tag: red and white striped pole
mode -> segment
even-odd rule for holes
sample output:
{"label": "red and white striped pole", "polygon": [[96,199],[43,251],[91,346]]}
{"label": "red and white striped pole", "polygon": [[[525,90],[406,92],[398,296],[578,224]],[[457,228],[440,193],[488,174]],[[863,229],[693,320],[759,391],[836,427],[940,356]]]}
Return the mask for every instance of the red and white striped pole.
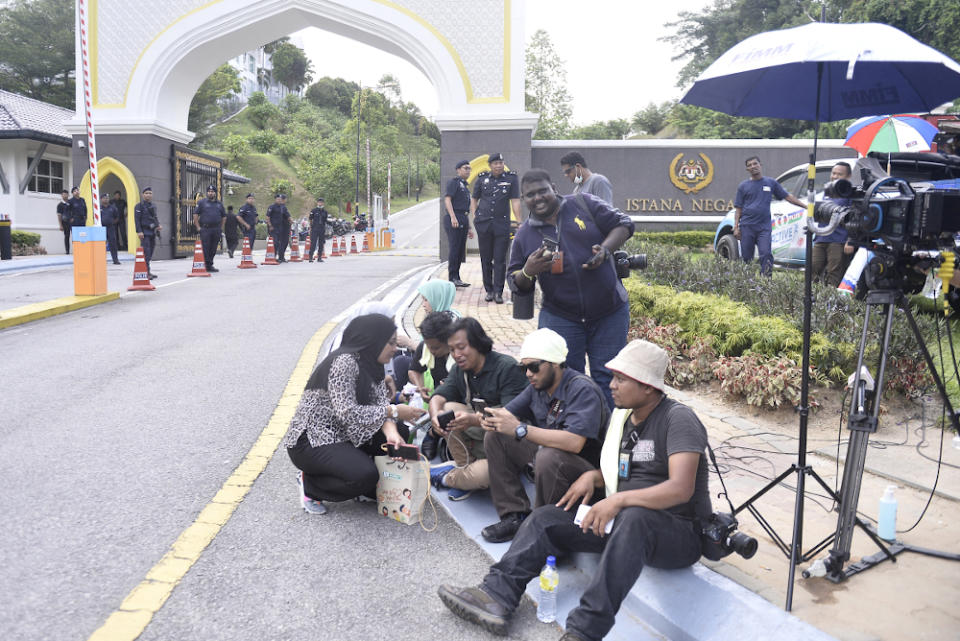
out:
{"label": "red and white striped pole", "polygon": [[87,6],[87,0],[78,0],[82,66],[84,105],[90,173],[91,192],[93,219],[93,226],[101,226],[100,205],[94,126],[92,116],[92,97],[89,64],[89,52]]}
{"label": "red and white striped pole", "polygon": [[390,213],[391,190],[392,176],[392,163],[388,161],[387,168],[387,190],[386,213],[386,218],[389,219]]}

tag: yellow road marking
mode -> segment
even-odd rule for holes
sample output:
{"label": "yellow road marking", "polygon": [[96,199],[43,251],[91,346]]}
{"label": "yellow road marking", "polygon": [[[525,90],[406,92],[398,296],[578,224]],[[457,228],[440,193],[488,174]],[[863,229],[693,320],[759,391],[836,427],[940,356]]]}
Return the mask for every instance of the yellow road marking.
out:
{"label": "yellow road marking", "polygon": [[330,321],[320,328],[306,345],[270,420],[246,456],[191,525],[184,530],[165,555],[147,574],[144,580],[127,595],[117,610],[89,637],[88,641],[133,641],[141,634],[181,580],[228,521],[272,457],[288,427],[324,342],[337,325],[337,321]]}
{"label": "yellow road marking", "polygon": [[89,307],[114,300],[119,298],[119,292],[110,292],[102,295],[84,296],[71,296],[59,298],[0,311],[0,328],[5,328]]}

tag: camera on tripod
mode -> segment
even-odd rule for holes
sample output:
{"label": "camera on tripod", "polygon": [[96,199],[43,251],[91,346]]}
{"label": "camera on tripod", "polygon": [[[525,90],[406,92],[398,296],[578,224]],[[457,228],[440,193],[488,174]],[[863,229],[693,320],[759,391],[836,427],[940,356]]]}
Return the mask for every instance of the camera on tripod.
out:
{"label": "camera on tripod", "polygon": [[814,208],[814,219],[820,228],[814,227],[815,234],[829,233],[840,224],[845,228],[852,243],[880,252],[891,253],[897,257],[903,257],[920,250],[938,250],[942,245],[953,247],[952,239],[940,240],[943,234],[952,234],[960,230],[960,193],[932,188],[913,189],[908,182],[900,178],[890,177],[874,181],[868,170],[863,170],[864,186],[856,189],[848,180],[842,179],[824,185],[824,196],[833,199],[817,202]]}
{"label": "camera on tripod", "polygon": [[647,265],[647,258],[645,254],[640,254],[628,255],[626,251],[618,250],[613,253],[613,257],[617,275],[620,279],[624,279],[630,276],[630,271],[635,269],[639,270],[646,269]]}
{"label": "camera on tripod", "polygon": [[717,561],[735,552],[745,559],[751,559],[757,551],[758,543],[756,539],[738,531],[738,521],[731,513],[714,512],[706,523],[702,524],[701,543],[701,551],[703,556],[710,560]]}

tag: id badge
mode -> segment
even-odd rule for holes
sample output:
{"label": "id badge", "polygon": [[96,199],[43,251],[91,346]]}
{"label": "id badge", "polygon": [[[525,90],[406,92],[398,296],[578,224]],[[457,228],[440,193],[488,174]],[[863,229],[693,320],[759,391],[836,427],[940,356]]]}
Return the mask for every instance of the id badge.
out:
{"label": "id badge", "polygon": [[563,252],[557,249],[553,254],[550,272],[552,274],[563,274]]}
{"label": "id badge", "polygon": [[631,458],[632,452],[631,450],[621,450],[619,454],[618,471],[618,479],[629,479],[630,475]]}

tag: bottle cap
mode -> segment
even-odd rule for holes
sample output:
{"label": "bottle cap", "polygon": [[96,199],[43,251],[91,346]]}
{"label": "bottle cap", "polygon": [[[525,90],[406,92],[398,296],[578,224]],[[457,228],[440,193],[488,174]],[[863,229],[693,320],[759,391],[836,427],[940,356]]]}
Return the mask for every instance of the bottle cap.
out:
{"label": "bottle cap", "polygon": [[556,564],[556,560],[555,556],[551,555],[549,556],[548,556],[546,560],[546,564],[549,566],[555,566]]}
{"label": "bottle cap", "polygon": [[883,496],[884,500],[894,500],[894,493],[898,486],[893,485],[889,485],[885,490]]}

